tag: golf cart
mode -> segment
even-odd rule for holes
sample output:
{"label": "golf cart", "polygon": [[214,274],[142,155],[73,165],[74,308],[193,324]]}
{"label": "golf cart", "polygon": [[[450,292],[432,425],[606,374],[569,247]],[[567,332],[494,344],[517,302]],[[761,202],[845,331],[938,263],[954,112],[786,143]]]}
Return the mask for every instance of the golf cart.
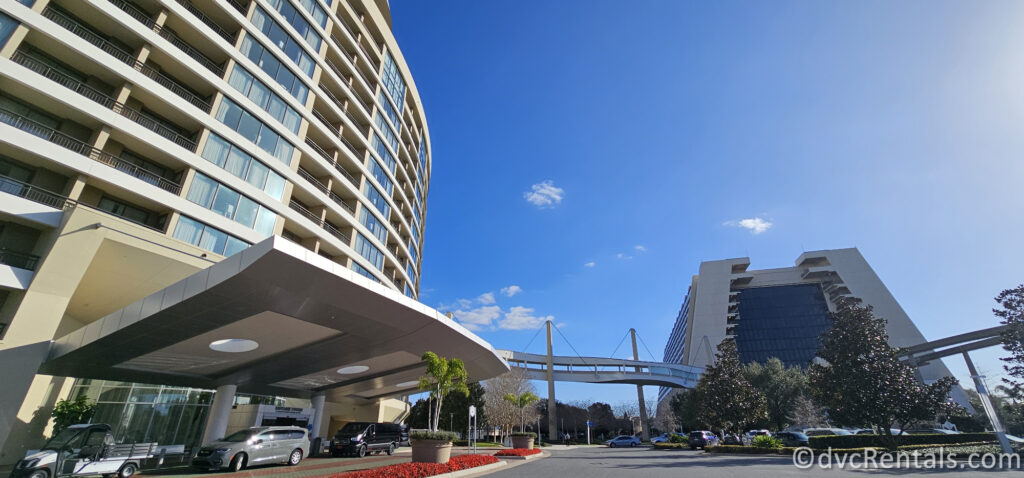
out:
{"label": "golf cart", "polygon": [[129,444],[115,444],[110,426],[106,424],[76,424],[68,427],[49,440],[41,450],[31,453],[17,463],[10,476],[12,478],[54,478],[96,476],[126,478],[133,476],[137,473],[143,460],[153,457],[157,447],[157,443]]}

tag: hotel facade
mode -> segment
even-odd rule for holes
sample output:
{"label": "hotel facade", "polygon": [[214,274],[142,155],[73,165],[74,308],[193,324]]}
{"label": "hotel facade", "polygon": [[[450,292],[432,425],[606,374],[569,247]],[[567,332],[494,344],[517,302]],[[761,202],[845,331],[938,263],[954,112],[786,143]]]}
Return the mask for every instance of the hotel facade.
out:
{"label": "hotel facade", "polygon": [[[694,275],[669,337],[662,361],[701,367],[713,363],[718,344],[725,339],[734,339],[741,362],[763,362],[773,357],[778,358],[787,366],[807,367],[816,356],[820,336],[831,324],[827,314],[836,310],[837,300],[845,297],[873,307],[875,316],[886,319],[890,345],[907,348],[927,341],[864,258],[856,248],[804,252],[797,258],[793,267],[751,270],[749,257],[701,262],[698,275]],[[920,379],[929,382],[952,375],[939,359],[919,367]],[[673,389],[664,387],[659,390],[659,410],[664,406]],[[968,403],[962,389],[955,387],[952,398],[963,404]]]}
{"label": "hotel facade", "polygon": [[418,301],[426,205],[432,160],[429,132],[419,93],[395,39],[387,0],[3,0],[0,4],[0,364],[0,464],[11,464],[46,438],[51,407],[61,399],[85,396],[98,404],[94,421],[112,424],[118,440],[193,445],[247,423],[307,423],[319,437],[351,420],[393,421],[403,419],[408,406],[400,397],[415,390],[425,349],[466,359],[474,379],[484,379],[508,369],[487,343]]}

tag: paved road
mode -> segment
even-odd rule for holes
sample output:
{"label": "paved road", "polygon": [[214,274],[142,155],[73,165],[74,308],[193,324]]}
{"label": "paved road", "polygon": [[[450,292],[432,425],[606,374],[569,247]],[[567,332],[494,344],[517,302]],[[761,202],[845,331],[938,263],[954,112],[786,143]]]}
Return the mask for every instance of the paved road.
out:
{"label": "paved road", "polygon": [[[546,477],[569,478],[577,477],[592,478],[617,478],[630,476],[660,478],[698,477],[703,478],[728,477],[788,477],[833,476],[866,477],[882,473],[888,475],[920,474],[926,472],[931,475],[956,477],[969,476],[1000,476],[987,471],[939,470],[904,469],[900,470],[861,470],[820,469],[802,470],[795,467],[791,457],[764,456],[712,455],[697,451],[652,450],[647,448],[615,449],[601,448],[580,448],[550,452],[551,456],[489,474],[487,478],[531,478]],[[1015,477],[1021,473],[1016,470]]]}

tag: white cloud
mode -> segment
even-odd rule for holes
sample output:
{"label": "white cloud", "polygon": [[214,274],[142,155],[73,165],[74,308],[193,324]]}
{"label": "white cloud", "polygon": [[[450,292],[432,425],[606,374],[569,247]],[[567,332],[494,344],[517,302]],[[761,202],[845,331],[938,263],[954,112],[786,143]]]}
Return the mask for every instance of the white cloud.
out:
{"label": "white cloud", "polygon": [[531,186],[531,191],[527,191],[523,195],[528,202],[540,208],[551,208],[560,203],[564,196],[564,190],[554,186],[552,180],[546,180]]}
{"label": "white cloud", "polygon": [[628,260],[633,258],[633,256],[627,255],[623,253],[618,253],[616,257],[621,260]]}
{"label": "white cloud", "polygon": [[554,316],[548,316],[540,317],[534,316],[534,309],[520,306],[515,306],[510,308],[503,318],[499,321],[497,325],[499,329],[510,330],[528,330],[538,328],[548,320],[553,320]]}
{"label": "white cloud", "polygon": [[593,261],[588,262],[584,263],[584,267],[592,268],[595,267],[596,263]]}
{"label": "white cloud", "polygon": [[637,245],[633,248],[638,252],[646,252],[646,247],[642,245]]}
{"label": "white cloud", "polygon": [[763,233],[773,226],[773,223],[759,217],[752,218],[748,218],[739,220],[727,221],[723,225],[743,228],[750,230],[751,234],[757,235]]}
{"label": "white cloud", "polygon": [[507,297],[512,297],[522,292],[522,288],[517,285],[512,285],[503,288],[499,291]]}
{"label": "white cloud", "polygon": [[480,295],[476,300],[480,303],[486,305],[490,305],[495,303],[495,297],[493,292],[489,292]]}
{"label": "white cloud", "polygon": [[499,306],[494,305],[467,310],[461,310],[453,311],[454,318],[461,324],[468,329],[474,331],[491,328],[495,319],[501,316],[502,312]]}

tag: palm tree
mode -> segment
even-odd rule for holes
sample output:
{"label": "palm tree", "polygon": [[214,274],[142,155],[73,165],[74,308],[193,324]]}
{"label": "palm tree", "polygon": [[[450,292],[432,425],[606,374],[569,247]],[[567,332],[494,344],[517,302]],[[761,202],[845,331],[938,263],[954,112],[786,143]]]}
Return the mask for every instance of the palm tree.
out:
{"label": "palm tree", "polygon": [[525,432],[525,408],[533,403],[538,402],[540,399],[534,393],[527,391],[520,395],[516,395],[512,393],[509,393],[504,396],[504,400],[510,403],[521,410],[521,432]]}
{"label": "palm tree", "polygon": [[451,393],[456,392],[468,396],[470,392],[466,383],[468,376],[463,362],[458,358],[447,359],[429,351],[423,354],[422,359],[427,365],[427,374],[419,379],[419,390],[430,391],[430,398],[434,401],[430,404],[433,409],[433,415],[429,427],[431,431],[437,431],[440,413],[444,398]]}

